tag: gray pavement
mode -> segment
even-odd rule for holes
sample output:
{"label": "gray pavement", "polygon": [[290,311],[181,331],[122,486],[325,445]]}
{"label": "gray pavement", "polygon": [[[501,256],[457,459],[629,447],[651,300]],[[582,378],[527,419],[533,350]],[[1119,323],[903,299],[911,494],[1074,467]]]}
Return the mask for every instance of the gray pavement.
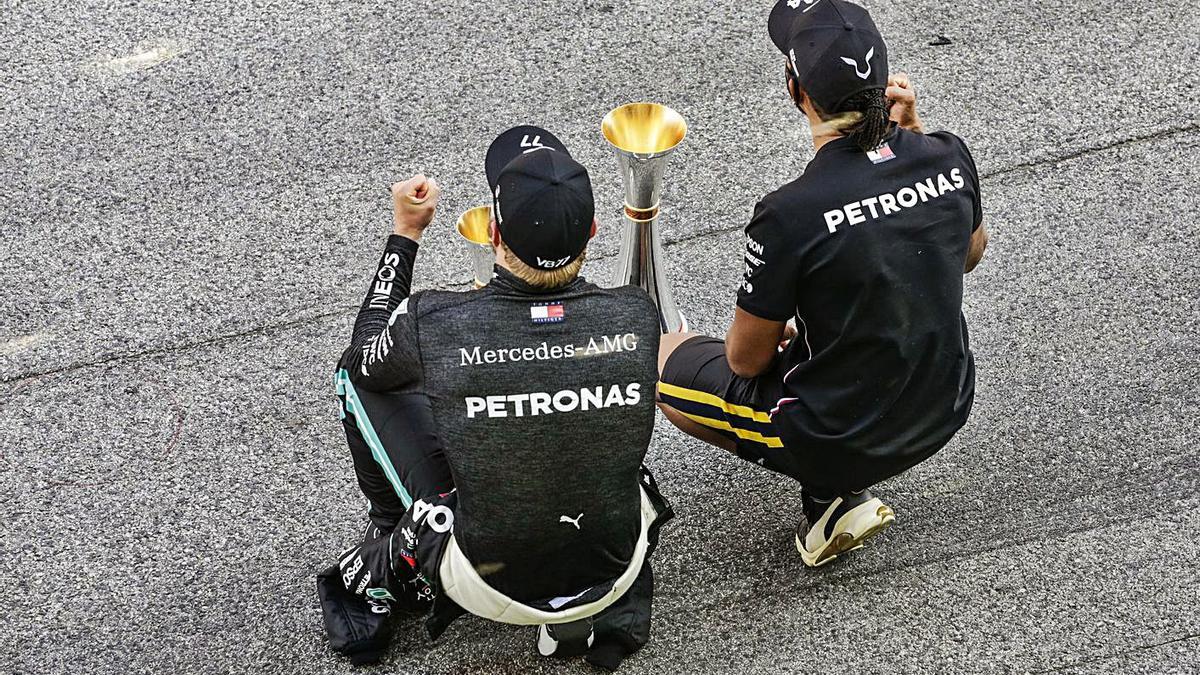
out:
{"label": "gray pavement", "polygon": [[[757,197],[799,172],[812,150],[781,89],[781,65],[764,33],[765,8],[689,1],[322,3],[264,0],[251,3],[38,2],[0,3],[0,280],[0,557],[1,672],[350,672],[324,645],[312,576],[356,532],[361,514],[329,387],[329,375],[387,229],[387,183],[421,169],[447,186],[445,205],[418,263],[419,286],[457,287],[470,277],[450,229],[457,212],[487,200],[480,163],[490,137],[514,122],[540,122],[558,133],[593,173],[604,225],[585,273],[605,280],[616,248],[619,181],[597,128],[604,111],[633,99],[661,100],[684,112],[692,131],[668,171],[663,227],[678,299],[700,329],[720,333],[727,324],[740,264],[739,233]],[[878,543],[818,573],[803,569],[789,542],[800,504],[794,486],[660,427],[648,460],[680,513],[661,545],[654,639],[623,672],[1200,672],[1196,566],[1200,344],[1200,270],[1193,233],[1199,208],[1200,81],[1194,68],[1200,22],[1191,1],[898,3],[868,3],[889,38],[893,68],[913,72],[927,124],[965,136],[984,174],[986,217],[994,238],[985,264],[968,278],[966,308],[980,373],[973,421],[934,459],[878,488],[901,519]],[[536,661],[528,631],[466,618],[434,645],[405,621],[382,672],[584,672],[584,666]]]}

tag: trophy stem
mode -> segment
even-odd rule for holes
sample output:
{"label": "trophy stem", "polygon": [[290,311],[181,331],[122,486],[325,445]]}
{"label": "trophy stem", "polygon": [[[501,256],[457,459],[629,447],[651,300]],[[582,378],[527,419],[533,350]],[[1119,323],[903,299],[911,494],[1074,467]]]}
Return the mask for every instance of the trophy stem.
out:
{"label": "trophy stem", "polygon": [[649,220],[636,220],[630,217],[628,211],[624,219],[620,253],[613,278],[614,285],[636,285],[647,291],[659,309],[660,330],[664,333],[687,331],[687,323],[674,301],[671,285],[665,271],[665,258],[657,225],[657,215]]}

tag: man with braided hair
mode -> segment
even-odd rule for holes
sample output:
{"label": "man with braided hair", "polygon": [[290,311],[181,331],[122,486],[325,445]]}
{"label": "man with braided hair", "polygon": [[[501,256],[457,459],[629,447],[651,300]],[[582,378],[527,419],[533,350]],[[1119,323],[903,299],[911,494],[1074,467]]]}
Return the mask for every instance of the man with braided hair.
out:
{"label": "man with braided hair", "polygon": [[974,363],[962,310],[963,276],[980,262],[988,238],[982,222],[978,171],[964,141],[947,132],[925,134],[915,111],[915,92],[904,74],[889,78],[886,45],[866,9],[842,0],[778,0],[769,20],[769,36],[786,57],[787,92],[809,121],[816,153],[801,177],[761,199],[746,230],[745,277],[738,296],[734,322],[725,341],[684,333],[664,336],[660,346],[659,404],[669,419],[687,433],[801,482],[805,522],[797,529],[796,544],[805,564],[816,567],[858,547],[896,520],[893,511],[867,489],[918,464],[943,447],[967,421],[974,399]]}

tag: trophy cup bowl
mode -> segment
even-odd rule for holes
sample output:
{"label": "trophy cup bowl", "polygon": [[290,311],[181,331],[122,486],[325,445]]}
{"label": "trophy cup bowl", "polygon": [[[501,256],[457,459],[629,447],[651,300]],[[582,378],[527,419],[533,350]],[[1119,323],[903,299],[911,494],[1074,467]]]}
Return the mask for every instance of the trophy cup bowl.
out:
{"label": "trophy cup bowl", "polygon": [[641,156],[648,156],[667,153],[675,148],[686,137],[687,125],[682,116],[671,108],[655,103],[632,103],[616,108],[607,114],[602,123],[602,129],[606,139],[620,151]]}
{"label": "trophy cup bowl", "polygon": [[489,224],[491,220],[492,206],[482,206],[468,210],[459,217],[457,224],[457,229],[467,246],[476,289],[486,286],[492,278],[495,253],[491,243]]}

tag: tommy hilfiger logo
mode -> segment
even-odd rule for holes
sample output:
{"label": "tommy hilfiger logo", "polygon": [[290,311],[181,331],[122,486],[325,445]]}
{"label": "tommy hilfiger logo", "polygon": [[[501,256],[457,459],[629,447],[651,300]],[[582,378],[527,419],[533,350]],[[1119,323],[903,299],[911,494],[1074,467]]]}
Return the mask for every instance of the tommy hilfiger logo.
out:
{"label": "tommy hilfiger logo", "polygon": [[876,165],[881,164],[896,158],[894,151],[890,148],[890,144],[885,143],[877,149],[866,153],[869,159]]}
{"label": "tommy hilfiger logo", "polygon": [[866,54],[864,61],[866,67],[865,72],[859,68],[858,60],[848,57],[841,57],[842,61],[849,65],[854,66],[856,74],[859,78],[865,80],[869,78],[872,72],[872,66],[870,62],[874,55],[874,46]]}
{"label": "tommy hilfiger logo", "polygon": [[565,321],[565,312],[563,304],[559,301],[554,303],[543,303],[532,305],[530,308],[531,321],[536,324],[553,323],[559,323]]}

